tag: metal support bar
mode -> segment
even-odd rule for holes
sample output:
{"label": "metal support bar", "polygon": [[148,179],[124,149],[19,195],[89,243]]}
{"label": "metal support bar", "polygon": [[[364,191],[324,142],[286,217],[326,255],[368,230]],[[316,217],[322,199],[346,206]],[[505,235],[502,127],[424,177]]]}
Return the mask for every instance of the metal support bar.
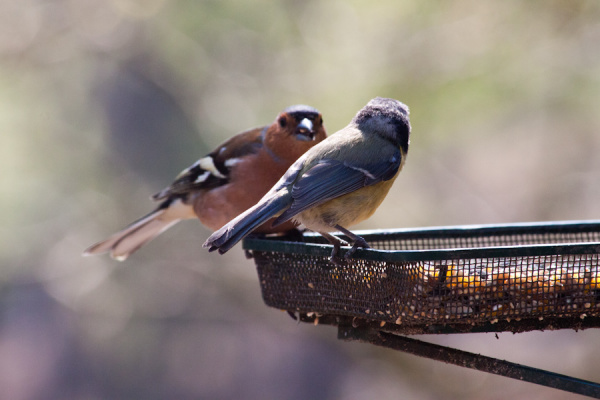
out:
{"label": "metal support bar", "polygon": [[346,326],[340,326],[338,332],[338,339],[364,342],[409,353],[415,355],[456,365],[541,385],[594,398],[600,398],[600,385],[596,383],[518,364],[485,356],[425,342],[389,333],[369,329]]}

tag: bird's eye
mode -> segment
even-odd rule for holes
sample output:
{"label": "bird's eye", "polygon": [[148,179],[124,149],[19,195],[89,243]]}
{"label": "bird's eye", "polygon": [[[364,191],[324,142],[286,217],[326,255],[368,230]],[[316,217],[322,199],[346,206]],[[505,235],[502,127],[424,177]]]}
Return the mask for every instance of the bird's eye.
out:
{"label": "bird's eye", "polygon": [[286,126],[287,122],[285,118],[286,117],[283,117],[279,118],[279,123],[282,128]]}

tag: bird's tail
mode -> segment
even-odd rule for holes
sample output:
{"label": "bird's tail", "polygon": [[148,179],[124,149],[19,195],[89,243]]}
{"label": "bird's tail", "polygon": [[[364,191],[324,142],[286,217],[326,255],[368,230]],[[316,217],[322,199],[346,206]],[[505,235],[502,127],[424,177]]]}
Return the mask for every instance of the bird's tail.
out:
{"label": "bird's tail", "polygon": [[179,199],[169,199],[164,202],[154,211],[132,223],[124,229],[114,234],[105,240],[94,244],[84,251],[83,255],[86,256],[99,254],[110,252],[111,257],[122,262],[141,247],[178,222],[182,219],[193,217],[193,211],[190,205],[185,204]]}
{"label": "bird's tail", "polygon": [[254,206],[247,210],[215,232],[207,239],[203,246],[212,251],[218,250],[221,255],[229,250],[236,244],[256,228],[271,218],[278,215],[289,206],[289,196],[285,193],[279,193],[268,197],[266,196]]}

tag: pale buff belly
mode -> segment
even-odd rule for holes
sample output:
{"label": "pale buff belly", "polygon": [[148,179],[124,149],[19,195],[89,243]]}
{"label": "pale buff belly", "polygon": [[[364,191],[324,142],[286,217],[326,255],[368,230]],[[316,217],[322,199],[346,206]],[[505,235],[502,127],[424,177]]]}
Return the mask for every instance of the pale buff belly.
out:
{"label": "pale buff belly", "polygon": [[372,186],[365,187],[353,192],[326,202],[301,213],[295,219],[303,224],[309,229],[315,231],[336,231],[335,225],[339,225],[346,228],[356,224],[370,217],[376,210],[382,202],[389,191],[395,178]]}

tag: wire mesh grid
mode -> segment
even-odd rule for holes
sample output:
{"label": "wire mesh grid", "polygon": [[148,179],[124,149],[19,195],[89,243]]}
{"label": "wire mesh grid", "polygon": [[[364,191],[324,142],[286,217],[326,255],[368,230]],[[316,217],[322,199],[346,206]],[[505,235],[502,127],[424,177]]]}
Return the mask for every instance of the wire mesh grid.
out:
{"label": "wire mesh grid", "polygon": [[396,330],[405,333],[425,333],[437,331],[431,327],[448,326],[464,332],[466,328],[485,326],[487,330],[524,330],[566,327],[583,328],[583,320],[594,321],[600,317],[600,224],[593,222],[442,228],[385,232],[359,232],[374,249],[356,251],[355,257],[342,266],[335,266],[328,261],[331,247],[318,244],[323,241],[316,235],[305,235],[303,244],[268,238],[246,239],[245,248],[251,251],[256,263],[264,300],[267,305],[299,313],[312,318],[332,316],[356,318],[394,325]]}

